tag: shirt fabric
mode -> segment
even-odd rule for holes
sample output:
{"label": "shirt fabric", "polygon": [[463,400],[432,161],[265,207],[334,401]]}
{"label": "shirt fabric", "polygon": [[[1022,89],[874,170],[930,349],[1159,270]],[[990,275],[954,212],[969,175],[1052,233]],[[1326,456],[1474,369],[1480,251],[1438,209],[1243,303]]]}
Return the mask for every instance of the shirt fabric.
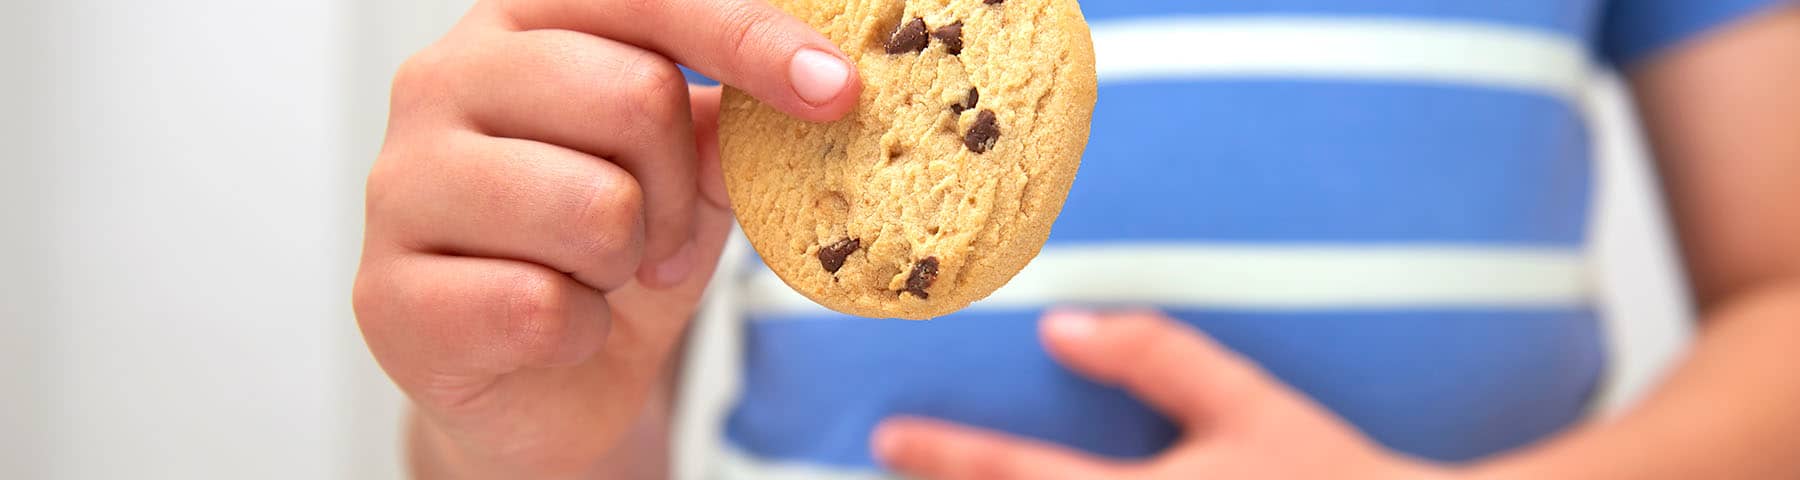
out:
{"label": "shirt fabric", "polygon": [[1089,149],[1045,251],[1014,283],[969,310],[927,322],[851,318],[810,306],[759,264],[730,275],[744,299],[742,388],[721,429],[733,461],[711,472],[721,479],[767,476],[771,465],[823,478],[879,474],[866,443],[874,424],[895,413],[930,416],[1055,442],[1102,455],[1132,458],[1153,455],[1176,439],[1178,428],[1122,391],[1089,382],[1055,364],[1037,343],[1036,322],[1045,307],[1060,304],[1155,304],[1246,356],[1390,449],[1430,459],[1460,462],[1512,449],[1557,432],[1582,416],[1605,370],[1603,333],[1586,294],[1583,253],[1591,192],[1591,146],[1581,93],[1596,70],[1639,64],[1707,31],[1779,2],[1775,0],[1089,0],[1082,5],[1096,40],[1100,86]]}

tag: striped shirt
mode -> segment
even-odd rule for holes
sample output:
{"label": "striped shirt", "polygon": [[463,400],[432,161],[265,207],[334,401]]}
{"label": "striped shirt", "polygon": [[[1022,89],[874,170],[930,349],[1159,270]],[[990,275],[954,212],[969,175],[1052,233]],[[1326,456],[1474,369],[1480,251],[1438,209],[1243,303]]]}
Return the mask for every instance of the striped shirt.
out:
{"label": "striped shirt", "polygon": [[880,476],[866,441],[876,422],[895,413],[929,416],[1051,441],[1102,455],[1143,458],[1167,446],[1179,435],[1176,427],[1120,390],[1091,383],[1056,365],[1036,343],[1035,322],[1045,307],[1064,303],[1156,305],[1244,354],[1390,448],[1438,461],[1468,460],[1517,447],[1554,433],[1581,418],[1605,369],[1603,336],[1589,300],[1583,254],[1591,191],[1589,133],[1581,96],[1595,71],[1639,63],[1687,39],[1775,4],[1780,0],[1089,0],[1083,5],[1096,44],[1100,89],[1089,149],[1063,212],[1042,255],[1004,289],[963,312],[931,322],[853,319],[812,306],[755,262],[726,277],[732,314],[742,319],[741,386],[719,429],[726,457],[709,472],[719,478],[875,478]]}

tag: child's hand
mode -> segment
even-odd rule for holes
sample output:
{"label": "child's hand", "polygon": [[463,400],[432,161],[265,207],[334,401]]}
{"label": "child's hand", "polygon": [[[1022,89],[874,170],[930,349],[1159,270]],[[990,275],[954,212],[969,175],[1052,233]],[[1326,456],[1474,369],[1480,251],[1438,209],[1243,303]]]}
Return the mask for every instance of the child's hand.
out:
{"label": "child's hand", "polygon": [[1186,431],[1179,443],[1147,462],[1129,462],[1098,458],[1039,442],[931,420],[897,419],[884,422],[873,437],[874,452],[881,461],[907,476],[935,480],[1079,479],[1112,480],[1276,478],[1285,479],[1450,479],[1453,473],[1387,452],[1330,413],[1260,370],[1251,362],[1223,348],[1191,328],[1151,312],[1099,316],[1069,313],[1048,316],[1042,330],[1046,348],[1056,359],[1077,372],[1101,382],[1121,386],[1182,425]]}
{"label": "child's hand", "polygon": [[852,109],[861,84],[833,44],[800,21],[753,0],[488,0],[477,5],[446,37],[409,60],[395,77],[387,141],[368,180],[366,242],[355,293],[355,308],[367,342],[381,365],[419,408],[415,453],[431,465],[474,471],[482,478],[546,478],[589,471],[625,437],[665,378],[668,358],[717,260],[729,223],[714,137],[718,89],[689,89],[675,63],[741,88],[792,116],[813,120],[830,120]]}

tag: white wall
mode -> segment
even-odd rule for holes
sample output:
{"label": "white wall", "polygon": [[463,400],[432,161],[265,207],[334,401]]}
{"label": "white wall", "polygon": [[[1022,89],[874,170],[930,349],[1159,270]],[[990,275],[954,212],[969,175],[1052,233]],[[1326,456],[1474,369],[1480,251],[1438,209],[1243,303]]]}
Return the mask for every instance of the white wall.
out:
{"label": "white wall", "polygon": [[44,414],[51,400],[38,388],[49,378],[45,369],[36,367],[48,352],[41,342],[49,330],[43,306],[38,300],[46,291],[40,280],[46,272],[41,235],[37,235],[43,203],[40,185],[43,169],[38,161],[47,158],[47,143],[39,140],[45,129],[25,115],[10,115],[4,112],[41,112],[44,101],[32,93],[43,88],[39,76],[17,74],[42,65],[47,57],[37,51],[41,19],[47,9],[32,3],[0,16],[0,478],[37,478],[45,474],[39,458],[45,450],[40,443],[50,429]]}
{"label": "white wall", "polygon": [[437,36],[467,6],[441,0],[173,1],[62,0],[10,3],[0,22],[0,159],[0,417],[0,478],[396,478],[399,397],[369,359],[354,328],[347,300],[361,229],[361,178],[380,143],[389,75],[400,60]]}
{"label": "white wall", "polygon": [[358,194],[345,170],[345,4],[337,1],[252,2],[217,0],[139,2],[64,0],[22,3],[23,61],[7,61],[8,77],[21,76],[31,87],[7,90],[27,105],[3,115],[30,128],[22,151],[7,147],[5,191],[24,198],[25,212],[6,219],[6,259],[26,267],[6,270],[8,348],[0,357],[9,373],[2,396],[32,399],[8,412],[31,425],[2,433],[4,478],[341,478],[350,476],[336,449],[347,435],[343,422],[342,331],[350,325],[345,286],[353,263],[350,222],[342,215]]}
{"label": "white wall", "polygon": [[[162,0],[18,2],[0,20],[0,207],[0,478],[392,478],[398,475],[395,447],[400,399],[368,358],[355,331],[347,300],[360,234],[361,177],[380,142],[388,77],[399,60],[440,34],[470,0]],[[1626,322],[1620,379],[1628,390],[1648,383],[1658,362],[1679,347],[1682,304],[1675,292],[1660,222],[1630,135],[1608,130],[1607,184],[1603,187],[1599,258],[1607,273],[1609,310]],[[1615,123],[1626,114],[1615,100],[1598,108]]]}

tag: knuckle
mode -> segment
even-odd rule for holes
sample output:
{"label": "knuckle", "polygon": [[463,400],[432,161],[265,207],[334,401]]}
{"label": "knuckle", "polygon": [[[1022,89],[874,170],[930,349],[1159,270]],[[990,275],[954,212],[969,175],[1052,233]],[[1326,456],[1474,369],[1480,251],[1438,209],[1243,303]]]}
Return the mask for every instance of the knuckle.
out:
{"label": "knuckle", "polygon": [[568,292],[564,289],[561,281],[547,272],[532,271],[519,274],[509,282],[510,290],[505,293],[504,308],[504,338],[524,364],[540,363],[554,358],[568,330]]}
{"label": "knuckle", "polygon": [[632,99],[632,113],[639,124],[652,129],[660,130],[676,121],[686,95],[685,80],[680,71],[673,63],[654,54],[645,52],[625,64],[619,73],[617,88],[628,98]]}
{"label": "knuckle", "polygon": [[578,216],[572,224],[579,227],[563,230],[570,236],[566,241],[576,256],[605,264],[621,264],[634,265],[644,204],[643,194],[639,185],[623,173],[600,176],[578,186],[576,194],[583,207],[578,210]]}
{"label": "knuckle", "polygon": [[430,179],[435,177],[425,171],[443,167],[445,153],[455,149],[441,146],[446,143],[456,143],[454,137],[428,132],[402,134],[390,129],[388,136],[364,180],[364,202],[365,214],[370,227],[411,225],[419,218],[420,202],[435,194],[436,189]]}
{"label": "knuckle", "polygon": [[403,91],[409,90],[422,82],[429,77],[428,71],[432,68],[432,62],[426,57],[430,50],[426,49],[408,57],[397,67],[391,80],[392,85],[397,93]]}
{"label": "knuckle", "polygon": [[[723,52],[730,55],[729,59],[756,58],[757,40],[766,36],[778,19],[775,11],[757,2],[738,2],[720,12],[722,38],[724,48]],[[735,69],[738,62],[725,61],[717,63]]]}
{"label": "knuckle", "polygon": [[394,107],[400,107],[420,103],[421,99],[432,97],[441,90],[440,85],[447,76],[440,73],[447,67],[449,57],[441,52],[442,47],[432,46],[422,50],[403,61],[395,71],[391,84],[391,97]]}
{"label": "knuckle", "polygon": [[381,361],[388,361],[395,348],[409,336],[406,332],[409,316],[413,316],[417,309],[417,302],[406,293],[404,288],[397,285],[397,270],[402,261],[402,257],[381,255],[364,255],[352,284],[351,304],[357,323],[372,353]]}
{"label": "knuckle", "polygon": [[371,167],[365,182],[365,202],[368,215],[373,219],[391,203],[401,187],[399,181],[405,175],[401,172],[403,163],[394,152],[380,155]]}
{"label": "knuckle", "polygon": [[621,87],[633,93],[667,94],[674,85],[684,82],[680,71],[673,63],[654,54],[642,51],[624,65],[621,72]]}
{"label": "knuckle", "polygon": [[379,322],[381,318],[381,307],[385,305],[387,295],[382,283],[375,279],[373,274],[365,269],[357,273],[352,289],[351,298],[353,311],[359,323],[366,326]]}

